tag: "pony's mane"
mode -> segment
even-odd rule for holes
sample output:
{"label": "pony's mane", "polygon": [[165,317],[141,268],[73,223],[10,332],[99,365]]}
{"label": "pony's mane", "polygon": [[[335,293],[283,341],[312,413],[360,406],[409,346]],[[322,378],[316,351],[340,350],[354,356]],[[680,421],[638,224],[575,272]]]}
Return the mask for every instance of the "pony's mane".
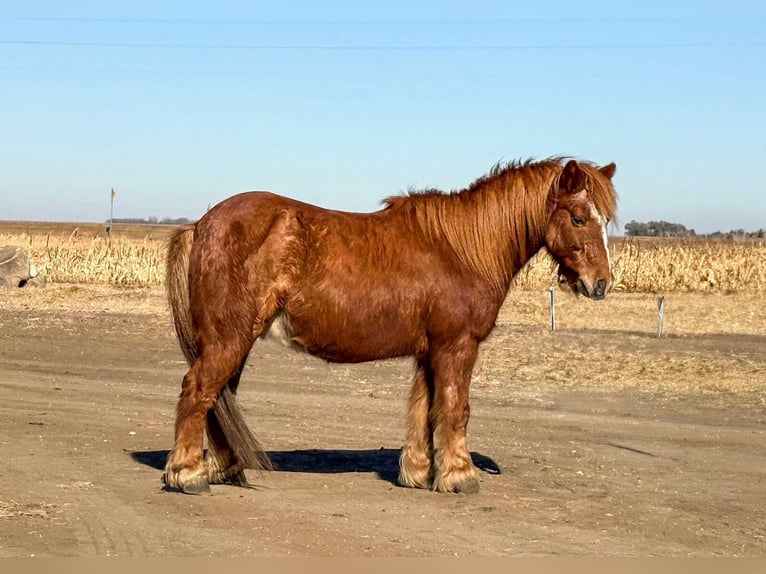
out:
{"label": "pony's mane", "polygon": [[[558,179],[568,158],[553,157],[540,161],[514,161],[496,164],[489,173],[479,178],[463,190],[446,192],[433,189],[409,191],[407,195],[388,198],[384,203],[387,210],[397,210],[409,217],[428,239],[436,244],[448,244],[461,262],[481,275],[504,295],[514,275],[544,244],[544,235],[548,215],[546,211],[547,199]],[[616,195],[609,179],[603,175],[595,164],[579,160],[579,165],[586,175],[588,189],[596,209],[609,221],[616,215]]]}

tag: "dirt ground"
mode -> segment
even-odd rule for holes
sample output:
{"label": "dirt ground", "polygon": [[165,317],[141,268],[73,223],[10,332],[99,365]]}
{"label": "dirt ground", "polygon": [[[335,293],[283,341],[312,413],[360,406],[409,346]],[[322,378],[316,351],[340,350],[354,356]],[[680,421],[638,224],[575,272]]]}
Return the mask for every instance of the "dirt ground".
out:
{"label": "dirt ground", "polygon": [[185,368],[170,327],[161,291],[52,285],[45,289],[0,291],[0,441],[5,462],[0,468],[0,556],[551,556],[762,556],[766,554],[766,322],[759,296],[668,296],[665,335],[657,339],[655,296],[615,294],[601,304],[561,298],[558,330],[552,334],[547,323],[547,293],[512,293],[493,337],[485,344],[474,376],[469,445],[481,473],[481,492],[449,496],[395,485],[411,366],[408,360],[334,366],[266,342],[255,345],[240,388],[240,405],[279,470],[251,477],[255,489],[213,485],[213,496],[193,497],[161,490],[161,469],[172,443],[175,400]]}

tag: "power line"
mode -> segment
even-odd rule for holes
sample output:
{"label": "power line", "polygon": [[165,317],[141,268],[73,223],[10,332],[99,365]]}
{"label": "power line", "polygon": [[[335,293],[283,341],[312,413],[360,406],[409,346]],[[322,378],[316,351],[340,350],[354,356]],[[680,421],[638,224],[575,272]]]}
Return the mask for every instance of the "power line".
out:
{"label": "power line", "polygon": [[317,18],[308,19],[292,18],[274,18],[254,19],[200,18],[100,17],[12,16],[0,17],[0,22],[106,23],[131,24],[227,25],[408,25],[507,24],[542,23],[623,22],[630,23],[641,22],[666,23],[687,22],[710,22],[719,23],[745,21],[750,22],[766,19],[764,16],[726,14],[717,16],[581,16],[530,16],[475,18],[448,17],[438,18],[391,19]]}
{"label": "power line", "polygon": [[729,48],[761,47],[766,45],[766,41],[712,42],[668,42],[588,44],[525,44],[507,45],[493,44],[487,45],[469,44],[441,45],[434,44],[420,45],[392,44],[366,45],[342,44],[245,44],[122,42],[70,41],[46,40],[18,40],[0,39],[0,45],[70,47],[124,48],[133,49],[191,49],[198,50],[211,49],[215,50],[290,51],[405,51],[409,52],[442,51],[514,51],[539,50],[662,49]]}
{"label": "power line", "polygon": [[[195,69],[161,68],[87,67],[68,66],[0,65],[0,72],[36,72],[55,73],[98,74],[104,73],[155,76],[171,75],[182,76],[239,76],[244,72],[256,73],[261,77],[284,78],[380,78],[382,73],[378,71],[362,72],[337,71],[332,73],[324,70],[313,73],[260,70],[238,68],[226,70],[218,68]],[[715,71],[701,73],[693,72],[642,73],[638,74],[634,71],[619,73],[608,71],[602,72],[590,70],[570,73],[562,73],[557,71],[528,73],[524,73],[522,77],[586,78],[612,80],[620,78],[649,78],[656,79],[671,78],[676,79],[687,78],[729,79],[741,77],[743,73],[731,72],[723,73]],[[421,71],[385,73],[386,78],[416,79],[431,78],[442,79],[485,79],[519,77],[519,71],[513,70],[504,72],[425,72]]]}

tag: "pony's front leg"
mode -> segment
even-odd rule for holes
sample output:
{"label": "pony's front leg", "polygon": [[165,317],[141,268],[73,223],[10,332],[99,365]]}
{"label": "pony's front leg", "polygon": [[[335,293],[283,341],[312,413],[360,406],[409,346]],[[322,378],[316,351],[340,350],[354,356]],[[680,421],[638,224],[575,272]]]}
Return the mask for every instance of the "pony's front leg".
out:
{"label": "pony's front leg", "polygon": [[428,378],[424,367],[419,363],[414,377],[410,397],[408,415],[408,430],[406,442],[400,457],[399,485],[415,488],[431,488],[433,477],[433,431],[430,418],[430,411],[433,398],[433,384]]}
{"label": "pony's front leg", "polygon": [[472,340],[467,340],[432,353],[432,363],[434,370],[434,402],[431,414],[433,420],[436,446],[435,465],[435,473],[432,487],[435,491],[474,493],[479,491],[479,473],[473,463],[467,447],[466,433],[470,414],[469,399],[469,388],[472,370],[477,356],[478,344]]}

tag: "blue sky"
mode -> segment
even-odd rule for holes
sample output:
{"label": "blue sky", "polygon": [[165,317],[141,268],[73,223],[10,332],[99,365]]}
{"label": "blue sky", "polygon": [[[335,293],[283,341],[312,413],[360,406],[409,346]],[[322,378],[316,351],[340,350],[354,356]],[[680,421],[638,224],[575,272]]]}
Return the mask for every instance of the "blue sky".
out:
{"label": "blue sky", "polygon": [[102,221],[109,217],[109,191],[115,188],[115,217],[200,217],[208,206],[243,190],[265,189],[327,207],[357,211],[375,211],[383,198],[414,188],[460,189],[488,171],[496,162],[564,154],[601,163],[616,162],[621,222],[666,219],[700,231],[766,228],[766,187],[762,173],[766,153],[766,7],[756,2],[407,2],[164,2],[136,0],[129,3],[3,1],[0,13],[0,219]]}

